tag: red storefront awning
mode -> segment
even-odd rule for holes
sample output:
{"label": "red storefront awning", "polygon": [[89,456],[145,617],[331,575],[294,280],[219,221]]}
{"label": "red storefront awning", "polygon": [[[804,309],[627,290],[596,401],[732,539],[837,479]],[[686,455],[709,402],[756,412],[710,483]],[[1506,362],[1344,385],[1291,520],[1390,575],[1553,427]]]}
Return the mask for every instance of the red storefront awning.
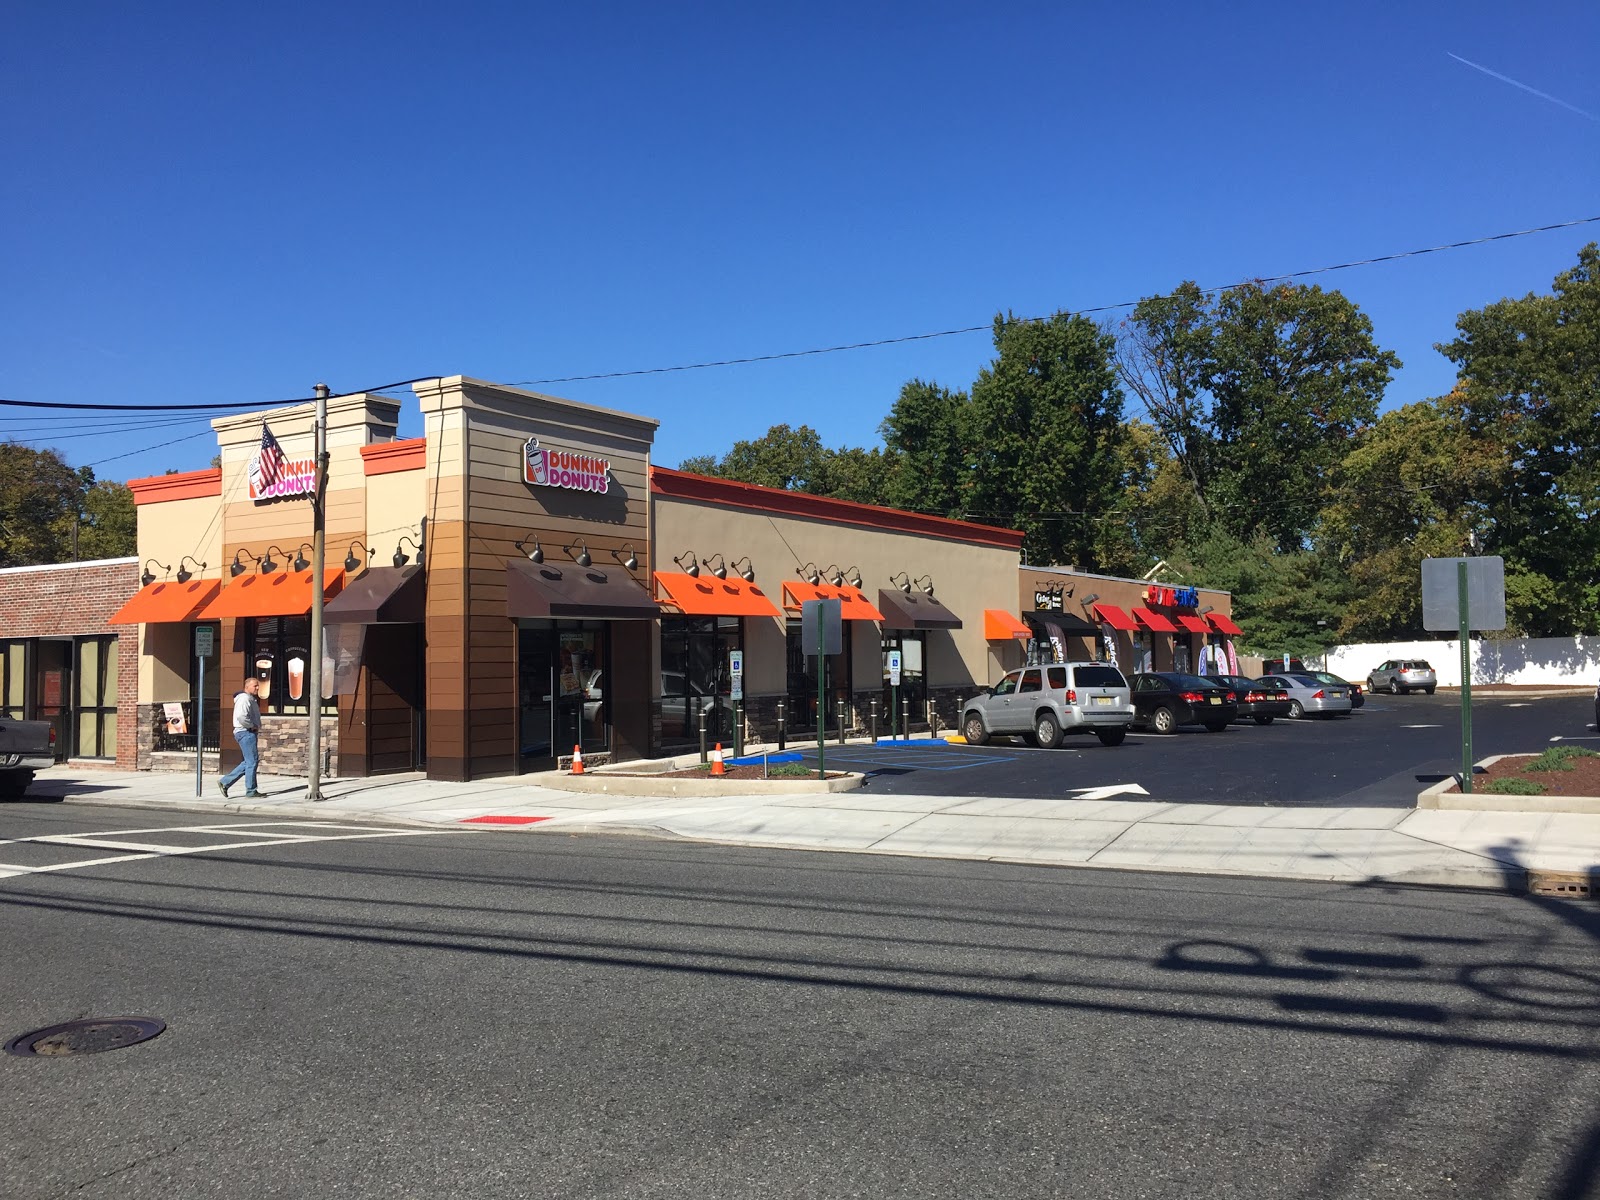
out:
{"label": "red storefront awning", "polygon": [[984,616],[985,639],[991,641],[1021,640],[1027,641],[1032,639],[1033,634],[1030,628],[1011,614],[1002,610],[985,609]]}
{"label": "red storefront awning", "polygon": [[1177,628],[1167,618],[1144,607],[1135,607],[1132,614],[1149,629],[1156,632],[1177,633]]}
{"label": "red storefront awning", "polygon": [[[309,615],[313,597],[313,572],[308,569],[300,572],[288,571],[246,575],[227,585],[199,615],[206,619]],[[338,567],[325,571],[324,598],[329,598],[341,591],[345,572]]]}
{"label": "red storefront awning", "polygon": [[883,614],[868,601],[858,589],[848,586],[814,585],[796,579],[782,583],[785,608],[798,611],[805,600],[818,599],[840,599],[842,620],[867,620],[880,622],[885,619]]}
{"label": "red storefront awning", "polygon": [[692,576],[678,572],[655,572],[655,580],[669,602],[677,607],[684,615],[783,618],[780,610],[760,588],[738,576],[721,580],[713,575]]}
{"label": "red storefront awning", "polygon": [[188,620],[217,595],[222,586],[220,579],[192,579],[182,583],[165,581],[148,584],[134,595],[109,619],[108,624],[180,623]]}
{"label": "red storefront awning", "polygon": [[1212,627],[1219,632],[1231,635],[1241,635],[1244,631],[1228,615],[1217,613],[1211,613],[1206,616]]}
{"label": "red storefront awning", "polygon": [[1191,614],[1177,614],[1176,619],[1183,628],[1194,633],[1209,634],[1211,629],[1204,619]]}
{"label": "red storefront awning", "polygon": [[1099,620],[1110,625],[1115,629],[1128,632],[1138,632],[1140,627],[1129,614],[1116,605],[1104,603],[1094,603],[1093,612]]}

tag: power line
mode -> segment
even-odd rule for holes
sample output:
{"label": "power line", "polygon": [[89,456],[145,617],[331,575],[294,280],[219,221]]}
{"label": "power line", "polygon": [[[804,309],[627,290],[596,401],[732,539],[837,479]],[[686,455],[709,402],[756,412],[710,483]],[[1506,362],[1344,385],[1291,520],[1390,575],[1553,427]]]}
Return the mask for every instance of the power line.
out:
{"label": "power line", "polygon": [[[199,404],[130,405],[28,401],[0,398],[0,407],[84,411],[143,412],[217,412],[287,407],[315,402],[316,397],[312,396],[264,402],[251,401]],[[435,375],[404,380],[379,386],[332,394],[330,399],[390,390],[440,378]]]}

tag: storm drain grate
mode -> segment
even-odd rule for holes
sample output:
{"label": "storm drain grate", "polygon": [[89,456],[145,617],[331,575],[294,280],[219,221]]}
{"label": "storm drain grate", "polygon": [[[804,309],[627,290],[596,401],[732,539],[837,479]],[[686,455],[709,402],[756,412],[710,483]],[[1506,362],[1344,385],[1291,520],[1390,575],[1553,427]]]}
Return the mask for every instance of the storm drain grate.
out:
{"label": "storm drain grate", "polygon": [[1544,896],[1557,896],[1572,899],[1595,899],[1594,881],[1589,872],[1571,872],[1529,871],[1528,876],[1528,890],[1530,894]]}
{"label": "storm drain grate", "polygon": [[26,1057],[54,1057],[97,1053],[129,1046],[154,1038],[165,1030],[165,1022],[140,1016],[84,1019],[55,1025],[18,1036],[5,1045],[6,1053]]}

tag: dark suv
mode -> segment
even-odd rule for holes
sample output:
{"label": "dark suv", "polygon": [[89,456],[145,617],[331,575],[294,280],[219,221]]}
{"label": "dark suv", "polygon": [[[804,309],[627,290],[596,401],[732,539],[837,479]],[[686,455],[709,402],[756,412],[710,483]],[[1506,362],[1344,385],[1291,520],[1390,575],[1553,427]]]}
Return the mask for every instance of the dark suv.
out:
{"label": "dark suv", "polygon": [[1131,680],[1136,724],[1145,725],[1158,734],[1174,733],[1179,725],[1202,725],[1210,732],[1221,732],[1238,717],[1238,709],[1235,692],[1204,677],[1174,672],[1136,673]]}

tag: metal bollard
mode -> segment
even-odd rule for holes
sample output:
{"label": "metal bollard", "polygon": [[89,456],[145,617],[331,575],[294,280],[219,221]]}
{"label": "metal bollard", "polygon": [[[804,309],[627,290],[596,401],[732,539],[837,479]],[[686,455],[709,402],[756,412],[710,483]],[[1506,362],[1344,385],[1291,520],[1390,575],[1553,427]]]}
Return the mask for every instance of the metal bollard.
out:
{"label": "metal bollard", "polygon": [[777,747],[779,752],[783,752],[786,747],[786,728],[785,703],[782,699],[777,702]]}
{"label": "metal bollard", "polygon": [[844,746],[846,739],[846,712],[847,706],[845,701],[841,700],[838,704],[837,719],[838,743]]}
{"label": "metal bollard", "polygon": [[871,742],[875,745],[878,740],[878,699],[875,697],[870,700],[870,728]]}
{"label": "metal bollard", "polygon": [[698,713],[699,723],[699,752],[701,765],[709,762],[707,744],[706,713],[703,706]]}
{"label": "metal bollard", "polygon": [[930,736],[937,738],[938,734],[938,717],[936,708],[934,702],[930,700],[927,704],[928,721],[930,729]]}
{"label": "metal bollard", "polygon": [[900,727],[902,740],[909,741],[910,737],[909,722],[909,702],[908,698],[902,698],[900,708]]}
{"label": "metal bollard", "polygon": [[743,701],[735,703],[735,757],[743,757],[745,736],[744,724]]}

